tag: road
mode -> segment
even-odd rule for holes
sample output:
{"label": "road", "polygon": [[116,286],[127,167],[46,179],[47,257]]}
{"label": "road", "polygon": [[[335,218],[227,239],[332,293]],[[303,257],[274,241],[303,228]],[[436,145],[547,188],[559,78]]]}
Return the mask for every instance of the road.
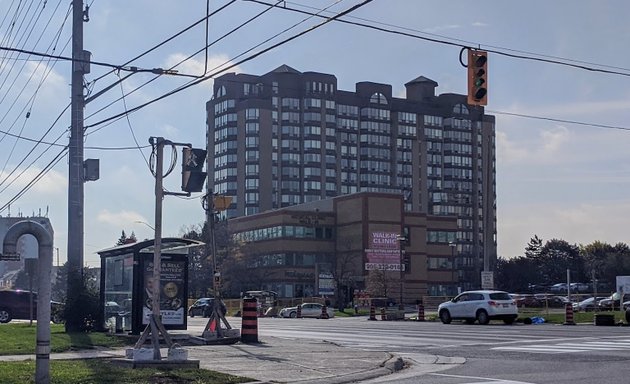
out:
{"label": "road", "polygon": [[[564,383],[583,384],[618,382],[628,382],[630,355],[630,327],[597,327],[590,325],[567,326],[546,324],[532,325],[519,324],[508,326],[498,323],[492,323],[486,326],[472,325],[457,322],[447,325],[436,322],[368,321],[365,317],[325,319],[294,319],[260,318],[258,324],[260,338],[270,336],[299,339],[314,339],[331,341],[350,348],[388,351],[413,360],[415,354],[430,354],[455,358],[465,358],[465,363],[438,373],[414,373],[413,368],[369,383],[418,383],[420,377],[422,383],[448,384],[552,384]],[[201,333],[206,319],[189,319],[189,330]],[[229,318],[231,325],[240,329],[240,318]]]}

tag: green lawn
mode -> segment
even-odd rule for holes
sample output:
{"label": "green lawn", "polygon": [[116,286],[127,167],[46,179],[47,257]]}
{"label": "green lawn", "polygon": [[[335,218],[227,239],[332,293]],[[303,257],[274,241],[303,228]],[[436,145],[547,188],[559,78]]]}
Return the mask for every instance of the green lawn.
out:
{"label": "green lawn", "polygon": [[[89,359],[85,360],[66,360],[62,361],[56,360],[51,361],[51,384],[64,384],[68,383],[79,384],[182,384],[226,384],[252,382],[252,379],[244,378],[201,369],[182,369],[164,370],[147,368],[139,369],[133,369],[120,366],[107,359]],[[35,360],[21,362],[0,362],[0,383],[12,384],[10,383],[29,384],[34,383]]]}
{"label": "green lawn", "polygon": [[[97,332],[87,333],[82,332],[69,334],[65,333],[64,325],[60,324],[51,324],[51,352],[61,352],[73,350],[86,349],[97,347],[124,347],[125,343],[121,339]],[[28,323],[11,323],[7,324],[0,324],[0,355],[29,354],[35,354],[36,332],[37,327],[34,323],[31,327]]]}
{"label": "green lawn", "polygon": [[[244,378],[201,369],[174,369],[170,370],[146,368],[140,369],[133,369],[115,364],[109,359],[85,359],[81,360],[51,360],[50,364],[51,383],[96,384],[122,383],[145,384],[222,384],[241,383],[253,381],[252,379]],[[51,353],[100,347],[118,348],[127,346],[120,338],[110,336],[100,332],[66,334],[63,325],[51,324]],[[30,326],[26,323],[0,324],[0,355],[27,354],[35,354],[36,326]],[[13,384],[11,383],[27,384],[34,383],[35,367],[35,360],[17,362],[0,362],[0,383]]]}

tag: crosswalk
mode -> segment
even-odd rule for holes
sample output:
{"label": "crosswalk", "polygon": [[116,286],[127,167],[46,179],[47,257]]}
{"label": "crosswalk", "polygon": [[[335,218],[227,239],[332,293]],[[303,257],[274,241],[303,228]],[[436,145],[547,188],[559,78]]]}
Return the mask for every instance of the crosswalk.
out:
{"label": "crosswalk", "polygon": [[559,354],[560,353],[574,353],[600,351],[608,352],[615,351],[621,351],[625,350],[630,351],[630,339],[624,339],[614,340],[609,340],[586,341],[574,342],[539,343],[524,345],[500,346],[491,349],[495,350],[530,353]]}

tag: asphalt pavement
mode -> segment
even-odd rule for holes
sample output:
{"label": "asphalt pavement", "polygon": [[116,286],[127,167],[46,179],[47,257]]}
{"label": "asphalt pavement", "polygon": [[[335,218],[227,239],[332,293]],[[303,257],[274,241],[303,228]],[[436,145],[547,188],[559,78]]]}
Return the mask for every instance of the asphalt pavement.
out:
{"label": "asphalt pavement", "polygon": [[[229,345],[198,345],[181,347],[188,350],[188,360],[199,360],[200,368],[251,378],[260,383],[271,383],[334,384],[359,382],[391,374],[412,366],[415,374],[434,372],[446,369],[455,364],[463,363],[462,359],[425,354],[416,354],[404,358],[385,351],[369,351],[344,347],[331,342],[312,340],[293,339],[273,337],[259,337],[259,343],[245,344],[240,342]],[[69,359],[110,358],[125,359],[125,349],[97,349],[51,354],[51,359]],[[0,356],[0,361],[15,361],[35,359],[35,355],[16,355],[12,356]],[[162,349],[162,356],[167,356],[167,349]]]}

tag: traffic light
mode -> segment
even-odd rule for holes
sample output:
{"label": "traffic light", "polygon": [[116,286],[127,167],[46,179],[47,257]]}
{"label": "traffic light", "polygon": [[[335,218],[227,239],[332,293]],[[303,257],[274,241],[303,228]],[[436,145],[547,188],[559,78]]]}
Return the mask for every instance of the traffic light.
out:
{"label": "traffic light", "polygon": [[486,51],[468,49],[468,97],[467,101],[469,105],[483,106],[487,105],[488,81],[487,65],[488,67],[488,55]]}
{"label": "traffic light", "polygon": [[207,173],[203,172],[203,168],[207,152],[206,150],[194,148],[185,147],[183,148],[182,171],[182,182],[181,189],[186,192],[201,192],[203,188],[206,179]]}

